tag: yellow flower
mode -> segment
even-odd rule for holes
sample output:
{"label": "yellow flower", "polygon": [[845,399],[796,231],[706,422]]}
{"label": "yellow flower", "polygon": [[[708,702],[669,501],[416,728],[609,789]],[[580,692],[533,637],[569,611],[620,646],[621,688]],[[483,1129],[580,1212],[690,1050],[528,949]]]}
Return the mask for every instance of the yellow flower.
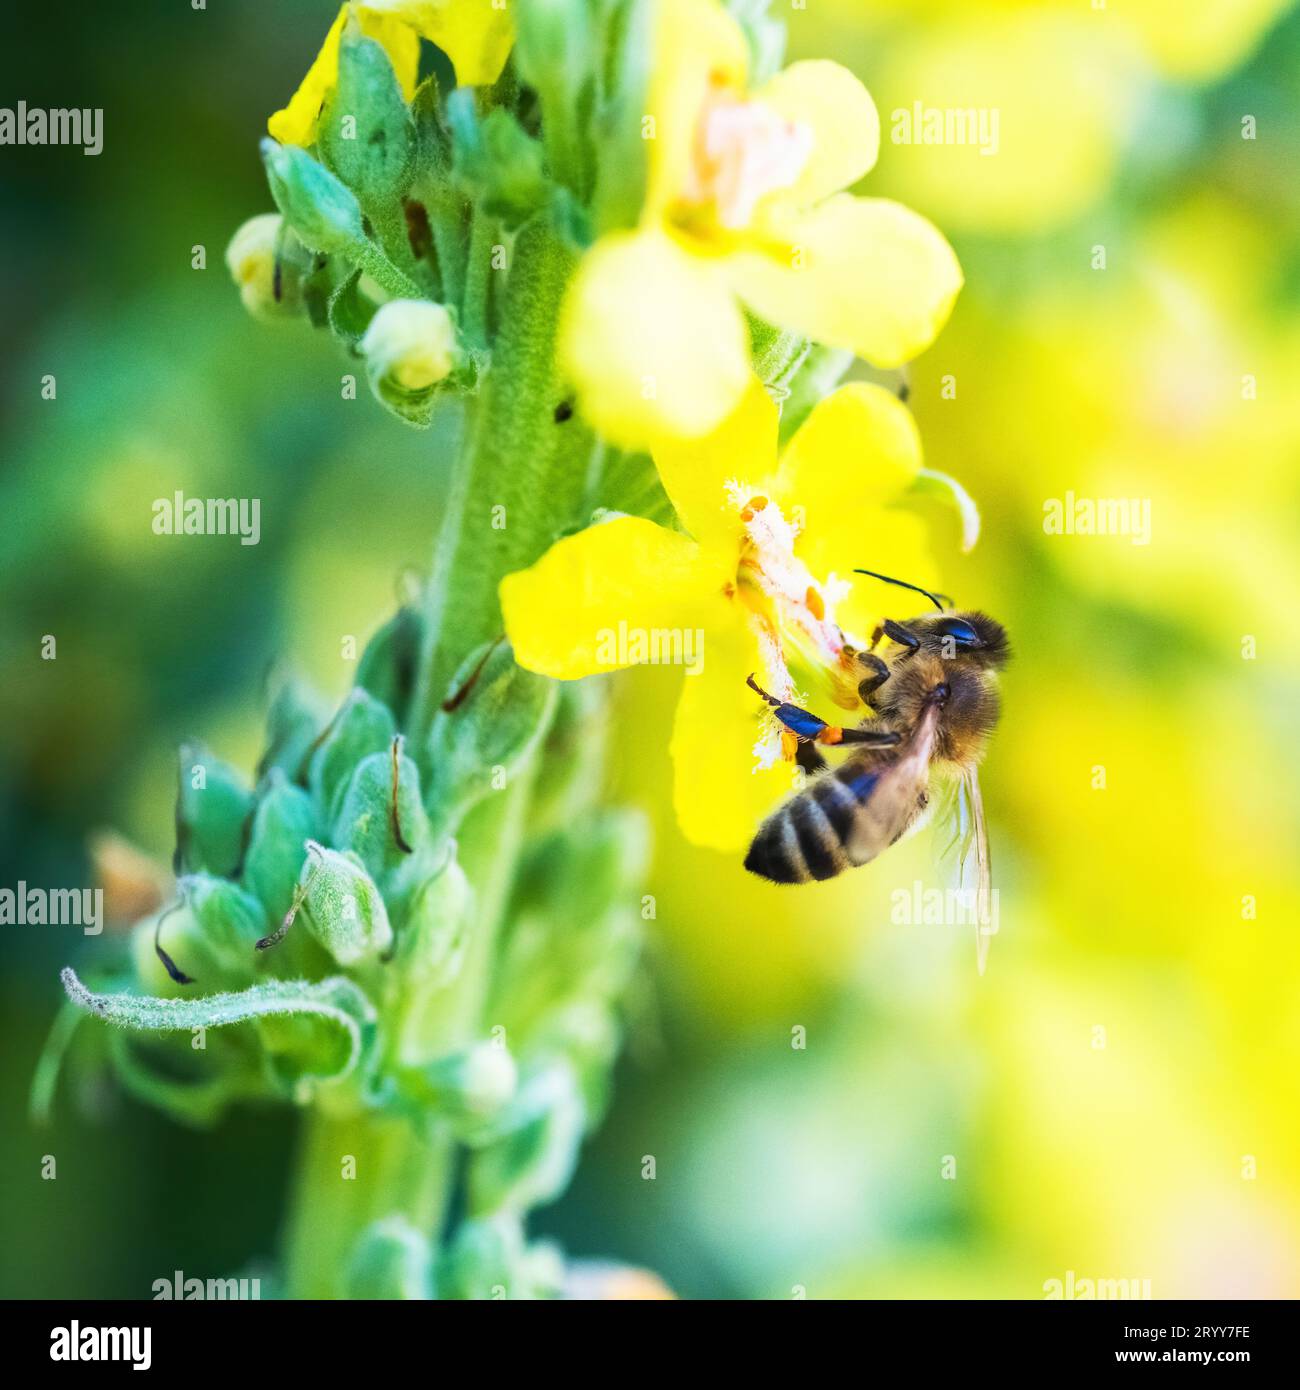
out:
{"label": "yellow flower", "polygon": [[864,675],[852,654],[861,643],[849,630],[869,632],[873,609],[847,577],[859,565],[925,583],[931,574],[921,521],[907,512],[884,509],[920,472],[920,443],[911,415],[888,390],[861,382],[842,386],[818,405],[784,450],[778,454],[778,408],[752,376],[740,405],[715,433],[692,443],[661,443],[654,461],[688,535],[633,516],[617,515],[556,543],[534,566],[503,579],[501,597],[506,627],[520,665],[555,678],[572,679],[632,665],[671,662],[686,667],[672,742],[677,816],[685,834],[695,843],[730,853],[743,849],[766,811],[791,789],[794,746],[745,682],[751,673],[776,697],[810,704],[826,718],[835,707],[861,714],[857,687]]}
{"label": "yellow flower", "polygon": [[931,223],[893,201],[857,197],[841,192],[873,168],[879,148],[879,119],[869,93],[847,69],[829,61],[798,61],[751,95],[747,88],[748,49],[740,26],[715,0],[660,0],[644,130],[648,143],[647,193],[639,227],[602,237],[583,261],[565,306],[561,355],[592,423],[614,442],[631,447],[666,437],[695,438],[717,426],[736,406],[749,381],[748,334],[739,301],[781,328],[854,352],[880,366],[895,367],[925,349],[945,322],[963,278],[951,248]]}
{"label": "yellow flower", "polygon": [[461,85],[487,85],[498,78],[513,42],[513,24],[508,7],[498,10],[490,0],[371,0],[364,4],[344,4],[329,31],[317,57],[287,106],[268,119],[268,131],[279,143],[305,146],[314,143],[320,111],[337,81],[340,38],[351,9],[366,36],[380,43],[388,54],[406,100],[413,96],[417,77],[420,37],[429,39],[449,56]]}

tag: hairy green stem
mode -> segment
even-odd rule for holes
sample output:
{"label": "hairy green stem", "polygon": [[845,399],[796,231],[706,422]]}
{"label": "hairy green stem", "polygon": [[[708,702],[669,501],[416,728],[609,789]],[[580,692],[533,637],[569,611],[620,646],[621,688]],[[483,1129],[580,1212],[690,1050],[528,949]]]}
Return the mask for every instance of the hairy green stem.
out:
{"label": "hairy green stem", "polygon": [[[497,588],[503,575],[536,561],[557,533],[581,517],[594,439],[576,419],[555,417],[563,392],[555,360],[555,335],[560,303],[573,267],[573,252],[541,217],[516,237],[491,364],[478,400],[461,408],[450,435],[455,458],[425,602],[424,635],[410,743],[422,751],[433,712],[466,655],[502,633]],[[458,1149],[449,1128],[425,1129],[409,1120],[362,1109],[343,1118],[317,1113],[308,1120],[288,1234],[287,1290],[294,1297],[339,1297],[345,1292],[347,1265],[359,1237],[371,1222],[395,1214],[437,1238],[454,1194]],[[458,833],[460,859],[475,893],[472,934],[462,969],[440,1005],[439,1030],[448,1053],[484,1037],[492,1024],[483,1014],[491,989],[496,946],[522,846],[538,757],[536,753],[505,788],[490,795],[469,817]],[[348,1154],[355,1158],[355,1179],[342,1176]],[[487,279],[472,292],[487,295]]]}
{"label": "hairy green stem", "polygon": [[346,1298],[348,1265],[359,1235],[375,1220],[399,1213],[418,1229],[431,1229],[437,1219],[448,1178],[449,1150],[423,1137],[407,1119],[365,1111],[342,1117],[316,1110],[307,1117],[296,1171],[286,1246],[285,1275],[287,1296],[298,1299]]}
{"label": "hairy green stem", "polygon": [[471,651],[503,634],[497,590],[504,575],[534,563],[559,533],[580,518],[587,459],[595,445],[592,435],[577,419],[555,420],[564,390],[554,355],[561,300],[574,266],[574,253],[543,215],[521,230],[516,239],[490,371],[474,411],[467,452],[453,476],[428,589],[412,743],[421,749],[435,705],[444,698],[457,667]]}

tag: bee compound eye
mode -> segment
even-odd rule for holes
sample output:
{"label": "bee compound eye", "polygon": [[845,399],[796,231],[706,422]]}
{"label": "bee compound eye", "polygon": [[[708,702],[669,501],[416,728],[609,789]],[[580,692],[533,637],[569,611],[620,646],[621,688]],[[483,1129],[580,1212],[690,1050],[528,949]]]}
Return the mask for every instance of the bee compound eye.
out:
{"label": "bee compound eye", "polygon": [[949,639],[961,650],[972,649],[983,645],[982,639],[971,623],[962,618],[948,617],[941,620],[937,625],[937,630],[940,636]]}

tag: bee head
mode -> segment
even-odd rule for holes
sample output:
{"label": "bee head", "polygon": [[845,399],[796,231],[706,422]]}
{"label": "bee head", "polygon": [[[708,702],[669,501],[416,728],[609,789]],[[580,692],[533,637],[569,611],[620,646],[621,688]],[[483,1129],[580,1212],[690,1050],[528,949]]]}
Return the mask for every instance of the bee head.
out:
{"label": "bee head", "polygon": [[1010,657],[1010,644],[1004,627],[996,619],[977,611],[930,613],[909,621],[906,625],[921,638],[923,648],[948,661],[964,659],[984,669],[1001,669]]}

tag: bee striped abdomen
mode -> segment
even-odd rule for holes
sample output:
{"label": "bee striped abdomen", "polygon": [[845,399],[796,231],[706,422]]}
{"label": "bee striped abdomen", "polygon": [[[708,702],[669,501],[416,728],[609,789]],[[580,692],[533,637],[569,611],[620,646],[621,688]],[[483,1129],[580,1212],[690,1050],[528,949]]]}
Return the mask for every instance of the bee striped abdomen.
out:
{"label": "bee striped abdomen", "polygon": [[791,883],[832,878],[853,865],[844,848],[854,825],[858,802],[863,798],[875,776],[852,764],[846,764],[814,780],[806,789],[783,804],[763,824],[751,845],[744,867],[774,882]]}

